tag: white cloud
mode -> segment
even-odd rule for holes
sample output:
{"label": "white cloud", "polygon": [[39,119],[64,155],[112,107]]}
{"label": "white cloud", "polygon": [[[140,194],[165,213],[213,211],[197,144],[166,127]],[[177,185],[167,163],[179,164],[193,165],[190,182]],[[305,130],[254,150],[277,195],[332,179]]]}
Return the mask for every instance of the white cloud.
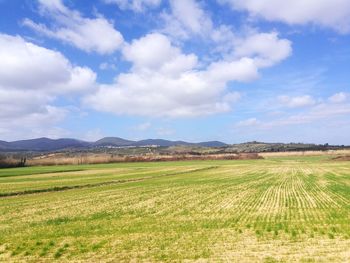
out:
{"label": "white cloud", "polygon": [[[221,43],[230,48],[226,50],[229,54],[220,54],[220,58],[210,59],[204,63],[194,54],[183,53],[181,49],[173,44],[168,36],[158,33],[151,33],[133,41],[129,44],[124,43],[121,48],[123,59],[131,63],[131,71],[117,75],[113,84],[105,85],[99,85],[98,91],[85,97],[84,102],[91,107],[97,110],[119,114],[165,117],[183,117],[213,114],[231,110],[231,105],[240,99],[240,94],[228,89],[229,83],[233,81],[244,82],[252,81],[258,78],[260,68],[271,66],[281,61],[291,54],[291,44],[289,40],[279,38],[277,32],[261,33],[251,30],[238,38],[232,33],[231,28],[225,25],[214,26],[207,12],[194,0],[182,1],[171,1],[171,16],[187,35],[209,36],[214,43],[214,48],[221,49]],[[101,53],[110,52],[112,49],[97,45],[95,41],[101,39],[97,33],[93,35],[94,40],[89,42],[89,31],[86,25],[100,20],[109,23],[102,17],[94,19],[83,18],[80,13],[68,9],[60,0],[50,1],[40,0],[41,11],[46,13],[55,20],[53,29],[49,29],[44,25],[36,24],[29,20],[25,20],[25,24],[30,26],[45,34],[60,38],[88,51],[94,50]],[[80,68],[74,68],[70,71],[74,73],[70,83],[66,83],[67,90],[74,86],[86,86],[90,82],[95,82],[94,78],[88,79],[87,71]],[[64,38],[65,34],[59,34],[59,32],[69,32],[78,34],[80,41]],[[52,77],[61,77],[56,74],[44,74],[52,81]],[[111,36],[113,32],[106,32],[102,32],[103,36]],[[101,64],[101,69],[108,69],[108,64]],[[116,41],[116,48],[120,47],[120,42]],[[49,88],[56,87],[50,83]]]}
{"label": "white cloud", "polygon": [[345,104],[331,104],[322,103],[310,109],[310,111],[295,115],[290,116],[286,118],[281,119],[265,123],[264,126],[268,128],[272,127],[288,125],[295,125],[302,124],[311,123],[322,120],[332,120],[337,117],[346,115],[350,114],[350,106]]}
{"label": "white cloud", "polygon": [[239,122],[235,126],[238,128],[243,128],[249,126],[253,126],[257,129],[262,130],[269,130],[274,129],[277,127],[284,127],[294,125],[301,125],[312,124],[314,125],[322,123],[335,123],[342,119],[344,116],[348,116],[350,113],[350,106],[346,103],[318,103],[311,107],[305,109],[301,112],[296,114],[290,114],[286,113],[281,117],[274,119],[270,119],[260,120],[253,118]]}
{"label": "white cloud", "polygon": [[135,71],[153,71],[155,70],[161,73],[168,74],[177,74],[177,73],[192,69],[197,63],[197,58],[194,54],[186,55],[181,54],[181,50],[171,45],[169,39],[165,36],[161,34],[150,34],[138,40],[134,40],[132,44],[125,47],[123,53],[126,60],[132,62]]}
{"label": "white cloud", "polygon": [[[227,90],[228,83],[232,81],[247,82],[254,80],[259,76],[258,71],[263,66],[259,56],[251,58],[245,55],[262,54],[267,57],[265,50],[254,52],[253,50],[241,57],[235,57],[230,60],[219,60],[212,62],[206,67],[200,67],[197,56],[193,54],[184,54],[180,49],[172,44],[169,38],[162,34],[152,33],[133,41],[130,45],[126,45],[123,50],[123,57],[132,64],[130,72],[120,74],[116,79],[114,84],[108,85],[101,85],[97,93],[89,95],[84,102],[97,110],[118,114],[137,115],[157,117],[187,117],[212,114],[230,111],[232,103],[236,102],[240,96],[238,92],[231,92]],[[275,34],[272,45],[277,43],[277,49],[280,43]],[[269,65],[277,62],[282,56],[271,59]]]}
{"label": "white cloud", "polygon": [[258,69],[253,59],[245,57],[241,58],[242,59],[231,61],[220,61],[210,64],[205,74],[207,79],[215,83],[220,83],[222,84],[234,80],[242,82],[248,82],[257,78],[258,76]]}
{"label": "white cloud", "polygon": [[237,40],[235,44],[235,48],[234,52],[236,56],[242,57],[243,56],[247,56],[255,58],[256,64],[262,67],[271,66],[283,60],[287,57],[291,55],[292,51],[291,42],[286,39],[278,39],[278,33],[274,32],[269,33],[256,33],[249,35],[245,38]]}
{"label": "white cloud", "polygon": [[0,77],[0,85],[7,88],[25,90],[45,90],[53,94],[58,94],[66,92],[74,92],[88,89],[93,86],[96,77],[95,73],[88,68],[84,67],[73,66],[61,53],[41,47],[29,42],[18,36],[12,36],[4,34],[0,34],[0,54],[1,58]]}
{"label": "white cloud", "polygon": [[61,0],[39,0],[40,11],[43,16],[48,16],[53,22],[50,28],[45,25],[36,23],[29,19],[24,19],[23,24],[24,25],[48,37],[58,39],[85,51],[89,52],[93,51],[102,54],[108,54],[112,53],[121,47],[123,43],[123,37],[119,31],[115,30],[113,24],[100,15],[95,18],[84,18],[79,12],[69,9],[63,4]]}
{"label": "white cloud", "polygon": [[170,2],[172,9],[172,13],[184,27],[190,30],[195,33],[199,33],[205,28],[211,28],[212,26],[211,20],[209,19],[199,6],[199,5],[196,1],[188,0],[171,0]]}
{"label": "white cloud", "polygon": [[161,3],[161,0],[103,0],[105,3],[110,4],[116,4],[123,10],[132,10],[135,12],[142,12],[146,10],[144,9],[150,8],[154,8],[158,7]]}
{"label": "white cloud", "polygon": [[170,0],[171,14],[163,14],[163,17],[166,22],[166,31],[174,35],[181,36],[185,38],[189,37],[189,34],[195,34],[204,36],[210,34],[213,28],[212,22],[210,18],[202,9],[198,3],[194,0]]}
{"label": "white cloud", "polygon": [[43,126],[49,129],[49,126],[63,119],[69,109],[52,106],[54,99],[58,96],[91,91],[95,84],[96,74],[88,68],[73,66],[61,53],[41,47],[29,42],[18,36],[13,36],[0,34],[0,109],[0,128],[3,130],[16,127],[24,132],[25,129],[38,129]]}
{"label": "white cloud", "polygon": [[281,61],[292,54],[292,43],[286,39],[280,39],[277,32],[274,31],[266,33],[262,33],[250,27],[243,27],[239,30],[235,29],[228,25],[222,24],[215,25],[209,14],[200,3],[194,0],[170,0],[170,13],[163,13],[161,16],[164,22],[164,26],[160,31],[170,36],[176,41],[180,39],[185,40],[195,37],[199,37],[201,42],[209,45],[209,53],[215,53],[220,56],[226,58],[234,56],[239,58],[246,57],[254,58],[255,62],[260,67],[271,66]]}
{"label": "white cloud", "polygon": [[212,41],[215,43],[220,43],[225,44],[219,49],[225,49],[228,45],[231,49],[231,43],[235,37],[230,26],[224,25],[215,26],[211,18],[209,13],[205,11],[201,3],[195,0],[170,0],[170,12],[163,12],[161,16],[163,27],[160,31],[172,37],[176,40],[181,39],[186,40],[192,37],[199,37],[206,42]]}
{"label": "white cloud", "polygon": [[[260,68],[272,66],[288,57],[292,53],[291,42],[285,39],[280,39],[277,32],[260,33],[250,29],[238,37],[233,34],[230,27],[224,25],[214,26],[212,20],[199,3],[194,0],[170,1],[170,13],[163,13],[166,24],[160,33],[151,33],[124,45],[122,52],[123,58],[131,63],[131,68],[129,72],[120,74],[115,78],[115,82],[110,85],[100,85],[98,93],[87,96],[85,103],[100,111],[110,112],[120,115],[137,115],[159,117],[183,117],[205,115],[231,111],[231,105],[239,99],[237,93],[230,93],[227,87],[232,81],[245,82],[253,81],[258,78]],[[209,57],[207,61],[200,61],[194,53],[186,54],[171,42],[178,43],[178,36],[182,40],[193,36],[202,38],[207,37],[211,43],[210,47],[221,53],[214,59]]]}
{"label": "white cloud", "polygon": [[291,97],[289,96],[280,96],[279,95],[278,100],[282,106],[285,106],[290,108],[294,108],[310,106],[315,105],[316,103],[315,99],[308,95],[304,95],[302,96]]}
{"label": "white cloud", "polygon": [[291,1],[269,0],[218,0],[220,3],[229,3],[234,10],[243,10],[248,11],[250,15],[263,18],[272,21],[280,21],[289,24],[314,24],[323,27],[331,28],[342,33],[350,33],[350,1],[346,0],[295,0]]}
{"label": "white cloud", "polygon": [[238,92],[229,92],[223,97],[223,101],[230,103],[234,103],[240,100],[241,98],[241,94]]}
{"label": "white cloud", "polygon": [[59,52],[44,48],[31,43],[18,36],[13,36],[0,34],[0,55],[1,59],[0,64],[0,87],[7,90],[36,90],[45,91],[45,94],[60,94],[68,92],[77,92],[89,89],[94,85],[96,77],[95,73],[88,68],[74,66]]}
{"label": "white cloud", "polygon": [[335,94],[330,97],[329,96],[329,101],[333,103],[341,103],[346,101],[349,97],[348,93],[340,92]]}
{"label": "white cloud", "polygon": [[[30,138],[45,137],[55,138],[67,136],[69,133],[65,130],[54,125],[63,120],[69,112],[68,109],[56,107],[48,105],[36,105],[37,109],[31,107],[25,108],[17,102],[16,103],[17,110],[22,111],[20,115],[18,111],[16,113],[7,111],[8,114],[1,114],[0,119],[0,138],[3,140],[9,140]],[[3,109],[4,104],[0,103],[0,107]]]}
{"label": "white cloud", "polygon": [[123,51],[124,57],[133,64],[130,73],[120,74],[113,85],[102,85],[97,93],[88,97],[85,103],[92,105],[95,109],[120,114],[128,114],[132,115],[180,117],[203,115],[229,111],[231,103],[239,98],[238,93],[230,93],[225,90],[228,81],[248,81],[257,78],[257,70],[253,60],[246,58],[230,62],[221,61],[211,64],[206,70],[198,70],[197,65],[197,57],[193,54],[183,54],[180,49],[172,45],[167,37],[161,34],[153,33],[134,41],[131,45],[126,47]]}

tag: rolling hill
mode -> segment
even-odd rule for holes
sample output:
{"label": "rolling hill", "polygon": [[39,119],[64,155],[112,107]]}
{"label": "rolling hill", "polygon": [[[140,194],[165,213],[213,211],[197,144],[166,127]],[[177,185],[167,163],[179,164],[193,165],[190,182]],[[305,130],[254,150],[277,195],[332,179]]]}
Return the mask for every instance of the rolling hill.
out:
{"label": "rolling hill", "polygon": [[106,137],[94,142],[88,142],[80,140],[67,138],[61,139],[57,139],[41,138],[25,140],[14,141],[12,142],[0,141],[0,151],[52,151],[73,148],[84,148],[107,147],[126,147],[124,146],[142,147],[151,145],[155,145],[163,147],[175,146],[180,145],[188,146],[211,147],[220,147],[227,146],[227,144],[221,142],[215,141],[209,142],[193,143],[182,141],[173,141],[161,139],[149,139],[137,141],[127,140],[122,138],[116,137]]}
{"label": "rolling hill", "polygon": [[38,139],[21,140],[17,141],[9,142],[6,144],[4,149],[9,150],[20,150],[43,151],[50,151],[62,149],[67,148],[76,148],[87,147],[91,144],[87,142],[74,139],[58,139],[40,138],[36,138]]}
{"label": "rolling hill", "polygon": [[182,146],[192,148],[200,147],[215,148],[223,148],[219,150],[226,152],[274,152],[297,151],[302,151],[311,150],[318,151],[342,149],[349,148],[349,146],[342,146],[323,144],[291,143],[280,143],[250,142],[229,145],[219,141],[211,141],[195,143],[183,141],[175,141],[160,139],[148,139],[136,141],[124,139],[119,137],[106,137],[94,142],[90,142],[74,139],[65,138],[59,139],[39,138],[35,139],[23,140],[9,142],[0,140],[0,151],[4,152],[9,151],[53,151],[69,149],[82,149],[84,150],[101,148],[102,147],[140,147],[153,146],[155,145],[161,147]]}
{"label": "rolling hill", "polygon": [[105,137],[93,143],[93,146],[130,146],[137,142],[134,141],[128,140],[122,138],[116,137]]}

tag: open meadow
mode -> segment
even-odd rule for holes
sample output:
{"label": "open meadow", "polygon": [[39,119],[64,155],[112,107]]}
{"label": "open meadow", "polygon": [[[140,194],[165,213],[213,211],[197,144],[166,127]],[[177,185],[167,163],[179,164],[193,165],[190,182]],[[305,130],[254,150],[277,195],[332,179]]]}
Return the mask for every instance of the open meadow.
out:
{"label": "open meadow", "polygon": [[287,156],[267,158],[263,160],[201,161],[130,163],[67,166],[29,167],[0,170],[0,262],[46,262],[50,261],[71,262],[152,262],[156,261],[245,262],[350,262],[350,161],[332,161],[327,156]]}

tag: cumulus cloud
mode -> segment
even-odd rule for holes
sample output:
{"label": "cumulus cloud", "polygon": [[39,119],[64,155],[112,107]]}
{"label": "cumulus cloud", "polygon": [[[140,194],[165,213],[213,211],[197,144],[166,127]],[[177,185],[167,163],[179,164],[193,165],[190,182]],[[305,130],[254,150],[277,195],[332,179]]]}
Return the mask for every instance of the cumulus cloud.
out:
{"label": "cumulus cloud", "polygon": [[132,62],[134,71],[156,71],[168,75],[174,75],[192,69],[197,63],[197,58],[194,54],[186,55],[182,54],[180,49],[173,46],[167,37],[161,34],[148,34],[140,39],[134,40],[132,44],[125,47],[123,51],[124,58],[128,61]]}
{"label": "cumulus cloud", "polygon": [[87,98],[86,102],[99,110],[107,111],[119,114],[126,114],[152,116],[169,116],[173,117],[184,116],[193,116],[209,114],[230,110],[230,104],[234,96],[225,93],[225,85],[228,80],[248,80],[256,77],[256,69],[250,59],[244,59],[229,63],[222,62],[213,64],[206,70],[197,70],[197,57],[193,54],[183,54],[180,49],[172,45],[169,39],[161,34],[153,33],[135,41],[123,50],[124,58],[132,63],[132,70],[128,73],[120,74],[113,85],[102,85],[97,93]]}
{"label": "cumulus cloud", "polygon": [[350,2],[347,0],[307,0],[309,1],[301,0],[288,1],[272,0],[217,0],[220,2],[229,4],[234,10],[243,10],[249,12],[250,15],[262,18],[271,21],[280,21],[289,24],[314,24],[323,27],[331,28],[342,33],[350,33]]}
{"label": "cumulus cloud", "polygon": [[161,0],[104,0],[105,3],[110,4],[117,4],[121,10],[131,10],[135,12],[142,12],[146,10],[148,8],[154,8],[158,7],[161,3]]}
{"label": "cumulus cloud", "polygon": [[170,0],[170,5],[171,13],[163,13],[162,17],[165,22],[165,26],[164,31],[176,37],[180,37],[185,39],[193,35],[208,36],[213,30],[213,24],[209,16],[201,7],[197,1],[193,0]]}
{"label": "cumulus cloud", "polygon": [[49,124],[55,123],[63,119],[68,112],[68,109],[52,106],[55,97],[67,94],[82,93],[92,90],[95,84],[96,74],[88,68],[74,66],[59,52],[41,47],[29,42],[18,36],[13,36],[4,34],[0,34],[0,57],[2,58],[0,62],[0,121],[2,130],[6,130],[10,127],[32,127],[38,128],[38,126],[44,127]]}
{"label": "cumulus cloud", "polygon": [[315,105],[316,103],[315,99],[308,95],[304,95],[302,96],[298,96],[294,97],[288,96],[280,96],[278,97],[278,101],[284,106],[291,108],[294,108],[303,107]]}
{"label": "cumulus cloud", "polygon": [[[25,19],[24,24],[48,36],[61,39],[86,51],[95,51],[103,54],[112,52],[119,47],[124,60],[130,63],[130,71],[118,74],[113,84],[99,84],[97,90],[84,97],[85,104],[99,111],[109,112],[120,115],[136,115],[158,117],[188,117],[206,115],[230,111],[232,105],[240,99],[240,93],[228,89],[230,82],[248,82],[259,78],[259,69],[275,65],[291,54],[291,42],[278,36],[277,32],[260,33],[252,29],[238,37],[233,34],[230,27],[223,25],[215,26],[200,4],[194,0],[184,1],[171,1],[171,15],[186,35],[209,36],[214,43],[214,48],[220,49],[220,43],[225,43],[229,48],[227,53],[203,63],[195,54],[183,52],[178,45],[174,44],[169,34],[151,33],[129,43],[124,42],[119,32],[115,31],[112,24],[101,16],[93,19],[83,17],[79,12],[69,9],[59,0],[40,0],[40,10],[54,20],[51,27]],[[17,37],[17,46],[10,50],[10,46],[4,53],[12,56],[8,61],[14,60],[16,50],[21,50],[21,63],[10,65],[10,72],[26,71],[22,68],[30,61],[34,63],[22,78],[8,79],[8,75],[1,76],[2,82],[16,90],[24,90],[25,83],[31,85],[31,89],[37,88],[40,92],[36,105],[42,105],[42,113],[58,95],[73,91],[82,91],[95,85],[96,76],[90,69],[72,66],[60,53],[37,46]],[[142,1],[121,1],[127,6],[138,2],[142,8],[152,2]],[[108,64],[104,63],[99,68],[108,69]]]}
{"label": "cumulus cloud", "polygon": [[279,39],[277,32],[272,32],[268,33],[257,33],[249,35],[245,38],[236,40],[235,47],[234,51],[235,55],[241,57],[243,56],[254,57],[257,65],[261,67],[271,66],[283,60],[287,57],[291,55],[292,51],[291,42],[286,39]]}
{"label": "cumulus cloud", "polygon": [[[130,71],[117,76],[114,83],[110,85],[100,85],[98,92],[85,98],[85,103],[100,111],[110,112],[121,115],[123,114],[162,117],[187,117],[212,114],[230,111],[231,105],[239,99],[240,95],[229,90],[228,87],[231,82],[248,82],[259,78],[259,68],[272,66],[287,58],[292,52],[291,42],[286,39],[280,39],[277,32],[261,33],[251,29],[238,37],[233,34],[230,27],[223,25],[215,26],[207,12],[203,8],[199,2],[192,0],[170,1],[170,13],[163,13],[162,17],[166,22],[165,28],[161,29],[159,33],[150,33],[123,46],[122,57],[132,65]],[[194,53],[184,53],[179,47],[178,39],[185,40],[191,36],[208,37],[211,42],[211,48],[222,52],[222,42],[226,51],[215,58],[210,58],[205,62],[201,61]]]}
{"label": "cumulus cloud", "polygon": [[346,93],[344,92],[340,92],[335,94],[330,97],[329,96],[329,101],[333,103],[341,103],[346,101],[349,97],[350,96]]}
{"label": "cumulus cloud", "polygon": [[39,0],[40,13],[45,16],[47,16],[53,21],[50,27],[44,24],[37,23],[27,18],[23,20],[23,24],[37,32],[51,38],[58,39],[85,51],[89,52],[93,51],[102,54],[108,54],[112,53],[121,47],[124,41],[120,32],[115,29],[112,23],[100,15],[95,18],[88,18],[84,17],[77,11],[68,9],[62,2],[61,0]]}
{"label": "cumulus cloud", "polygon": [[132,64],[130,72],[120,74],[116,79],[114,84],[108,85],[101,85],[97,93],[89,95],[84,102],[97,110],[121,114],[163,117],[185,117],[211,114],[230,111],[232,103],[236,102],[239,98],[239,93],[227,91],[227,84],[232,81],[247,82],[258,78],[258,68],[262,66],[259,59],[245,56],[228,60],[222,60],[214,61],[204,68],[199,67],[197,55],[183,53],[180,48],[173,45],[168,37],[159,33],[152,33],[134,41],[123,49],[123,58]]}
{"label": "cumulus cloud", "polygon": [[95,81],[96,77],[95,73],[90,68],[73,66],[61,53],[41,47],[29,42],[18,36],[13,36],[4,34],[0,34],[0,54],[1,58],[0,77],[0,87],[7,90],[36,90],[41,91],[45,90],[45,94],[59,94],[67,92],[73,92],[82,91],[91,88]]}
{"label": "cumulus cloud", "polygon": [[[232,49],[232,44],[237,36],[233,32],[232,28],[228,25],[223,24],[215,25],[211,18],[211,16],[204,8],[203,3],[195,0],[170,0],[170,12],[162,12],[161,16],[164,26],[160,31],[172,37],[176,40],[187,40],[193,37],[199,37],[202,41],[215,43],[217,46],[213,49],[220,51]],[[219,42],[223,45],[218,46]]]}
{"label": "cumulus cloud", "polygon": [[205,11],[204,7],[198,2],[194,0],[170,0],[170,12],[166,12],[161,15],[165,25],[160,31],[168,35],[176,40],[181,39],[185,40],[200,36],[201,42],[210,43],[210,52],[214,52],[224,57],[230,56],[243,57],[254,57],[259,66],[270,66],[279,62],[289,56],[292,52],[291,42],[286,39],[280,39],[278,32],[275,31],[262,33],[250,27],[244,27],[240,30],[234,29],[230,26],[225,24],[215,24],[212,20],[209,13]]}

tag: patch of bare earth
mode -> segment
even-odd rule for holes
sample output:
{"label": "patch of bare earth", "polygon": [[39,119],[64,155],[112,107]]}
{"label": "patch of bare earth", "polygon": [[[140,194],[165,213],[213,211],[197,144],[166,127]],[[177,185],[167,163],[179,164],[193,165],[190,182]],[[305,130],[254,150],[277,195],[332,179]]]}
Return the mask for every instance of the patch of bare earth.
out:
{"label": "patch of bare earth", "polygon": [[346,155],[344,156],[339,156],[332,158],[332,160],[339,161],[350,161],[350,155]]}

